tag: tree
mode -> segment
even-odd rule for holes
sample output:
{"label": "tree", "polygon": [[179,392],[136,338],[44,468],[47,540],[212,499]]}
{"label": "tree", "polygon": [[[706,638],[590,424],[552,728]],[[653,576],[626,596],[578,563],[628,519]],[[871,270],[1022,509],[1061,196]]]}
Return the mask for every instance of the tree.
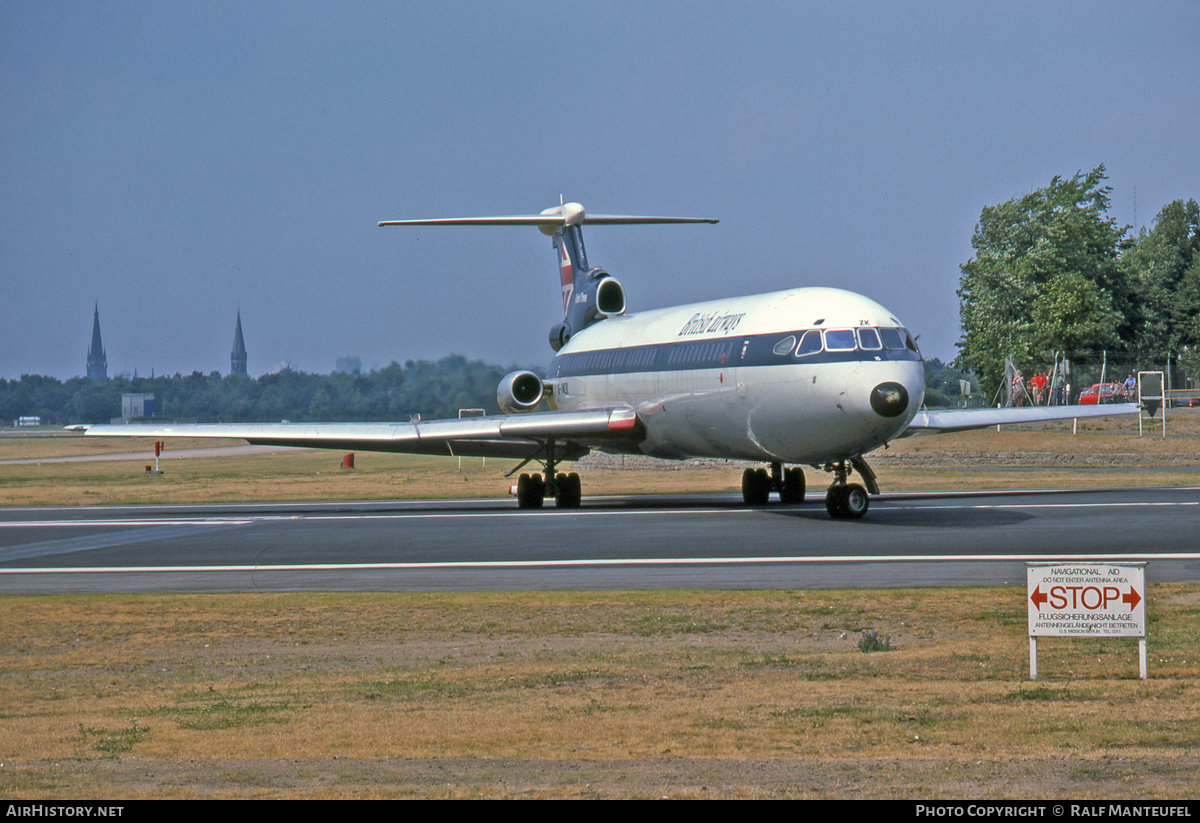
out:
{"label": "tree", "polygon": [[1101,347],[1112,347],[1120,343],[1117,331],[1124,320],[1114,307],[1111,296],[1096,284],[1077,272],[1065,272],[1054,277],[1046,283],[1034,303],[1032,314],[1035,350],[1040,353],[1059,351],[1082,353]]}
{"label": "tree", "polygon": [[1106,216],[1110,195],[1103,164],[1086,174],[1078,173],[1068,180],[1055,176],[1048,186],[1016,200],[984,208],[972,238],[975,256],[962,266],[959,292],[962,333],[956,366],[978,373],[986,393],[994,392],[1003,378],[1005,358],[1025,363],[1050,360],[1055,350],[1098,348],[1122,337],[1133,296],[1118,264],[1119,248],[1126,230]]}
{"label": "tree", "polygon": [[1200,209],[1195,200],[1176,200],[1163,208],[1156,217],[1151,230],[1143,229],[1122,256],[1121,266],[1136,295],[1133,317],[1133,332],[1130,339],[1131,347],[1142,362],[1163,363],[1169,355],[1178,353],[1183,347],[1200,343],[1200,253]]}

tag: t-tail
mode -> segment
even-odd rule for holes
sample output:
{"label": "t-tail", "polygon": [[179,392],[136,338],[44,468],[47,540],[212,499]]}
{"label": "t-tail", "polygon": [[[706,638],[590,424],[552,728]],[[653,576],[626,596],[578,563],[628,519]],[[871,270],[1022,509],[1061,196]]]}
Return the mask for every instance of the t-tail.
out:
{"label": "t-tail", "polygon": [[627,307],[624,292],[619,282],[600,267],[589,267],[582,234],[583,224],[620,225],[677,223],[716,223],[718,219],[675,217],[615,215],[588,215],[579,203],[567,203],[546,210],[537,215],[528,215],[383,221],[378,225],[535,225],[544,233],[552,237],[559,270],[564,312],[563,320],[550,330],[549,341],[556,352],[575,334],[599,320],[624,313]]}

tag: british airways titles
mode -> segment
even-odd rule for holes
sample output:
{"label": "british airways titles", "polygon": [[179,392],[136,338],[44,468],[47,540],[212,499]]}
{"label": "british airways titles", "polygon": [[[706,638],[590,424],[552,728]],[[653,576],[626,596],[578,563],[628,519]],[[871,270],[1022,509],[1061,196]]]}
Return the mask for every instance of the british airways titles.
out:
{"label": "british airways titles", "polygon": [[731,332],[735,330],[745,316],[745,312],[735,314],[727,313],[722,315],[719,311],[707,314],[695,313],[676,336],[707,334],[717,332]]}

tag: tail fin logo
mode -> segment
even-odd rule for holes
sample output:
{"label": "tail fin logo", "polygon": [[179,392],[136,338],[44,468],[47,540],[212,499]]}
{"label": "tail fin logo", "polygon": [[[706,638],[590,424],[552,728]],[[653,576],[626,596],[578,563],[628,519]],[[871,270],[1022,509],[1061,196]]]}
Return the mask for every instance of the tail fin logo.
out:
{"label": "tail fin logo", "polygon": [[568,313],[574,290],[574,280],[572,263],[566,248],[566,243],[560,239],[558,246],[560,261],[560,273],[564,306],[564,317]]}

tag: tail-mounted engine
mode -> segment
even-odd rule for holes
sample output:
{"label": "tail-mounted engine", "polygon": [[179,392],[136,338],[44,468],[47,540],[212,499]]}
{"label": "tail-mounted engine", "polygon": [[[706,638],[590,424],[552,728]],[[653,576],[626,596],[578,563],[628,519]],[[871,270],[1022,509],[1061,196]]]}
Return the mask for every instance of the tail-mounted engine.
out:
{"label": "tail-mounted engine", "polygon": [[530,412],[536,409],[543,396],[544,388],[542,380],[531,371],[514,371],[505,376],[497,387],[497,402],[502,411],[507,414]]}
{"label": "tail-mounted engine", "polygon": [[555,352],[562,348],[573,334],[602,319],[623,314],[626,310],[626,300],[624,291],[619,281],[600,268],[593,268],[581,277],[576,278],[567,300],[565,319],[550,329],[549,340]]}

